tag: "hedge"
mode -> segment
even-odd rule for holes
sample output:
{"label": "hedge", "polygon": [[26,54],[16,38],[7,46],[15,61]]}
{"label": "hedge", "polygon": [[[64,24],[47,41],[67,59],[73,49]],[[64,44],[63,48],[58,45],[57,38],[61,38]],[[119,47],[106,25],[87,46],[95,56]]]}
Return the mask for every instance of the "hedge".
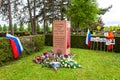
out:
{"label": "hedge", "polygon": [[[87,48],[85,44],[85,41],[86,37],[84,36],[75,35],[71,35],[71,47],[74,48],[84,48],[82,49]],[[46,34],[45,37],[45,45],[48,46],[53,46],[53,36],[50,34]]]}
{"label": "hedge", "polygon": [[[22,36],[29,36],[33,33],[32,32],[26,31],[16,31],[18,32],[14,32],[14,35],[19,37]],[[6,32],[1,31],[3,32],[1,32],[0,30],[0,37],[2,37],[6,36]],[[43,32],[37,32],[37,34],[43,34]],[[8,33],[10,33],[9,31]]]}
{"label": "hedge", "polygon": [[4,38],[0,38],[0,65],[4,64],[3,63],[3,62],[7,61],[11,61],[9,60],[13,59],[11,49],[9,42],[9,40]]}
{"label": "hedge", "polygon": [[[17,32],[14,32],[14,35],[19,37],[20,36],[29,36],[31,33],[27,31],[21,31]],[[6,36],[6,32],[0,32],[0,37],[2,37]],[[8,33],[10,33],[9,31]]]}
{"label": "hedge", "polygon": [[120,37],[115,37],[115,44],[114,51],[119,53],[120,51]]}
{"label": "hedge", "polygon": [[[71,48],[75,48],[88,49],[88,48],[85,43],[86,39],[86,36],[76,35],[71,35]],[[91,45],[91,49],[94,50],[98,50],[107,51],[107,46],[105,46],[105,43],[97,42],[99,43],[95,42],[92,42]],[[48,46],[52,46],[53,44],[53,38],[52,34],[46,34],[45,37],[45,45]],[[120,48],[119,50],[120,46],[120,37],[115,37],[115,45],[113,51],[116,52],[120,52]],[[103,38],[105,37],[101,36],[99,37]],[[94,37],[96,37],[95,35]],[[93,47],[93,45],[94,45],[94,46]]]}
{"label": "hedge", "polygon": [[[20,40],[24,50],[22,54],[19,56],[22,57],[25,55],[31,54],[31,53],[40,51],[41,50],[44,48],[45,38],[45,36],[43,35],[33,35],[31,36],[27,36],[19,37]],[[9,39],[4,38],[0,38],[0,65],[4,64],[4,62],[9,62],[7,61],[15,60],[13,57],[13,56],[10,44]]]}
{"label": "hedge", "polygon": [[71,35],[71,46],[72,48],[76,48],[87,49],[87,46],[85,45],[86,39],[86,37],[84,36],[75,35]]}
{"label": "hedge", "polygon": [[43,49],[44,48],[45,40],[45,36],[43,35],[32,35],[30,36],[26,36],[20,37],[21,41],[22,44],[24,49],[24,53],[30,54],[34,52],[37,52]]}
{"label": "hedge", "polygon": [[46,34],[45,37],[45,45],[48,46],[53,46],[53,36],[50,34]]}

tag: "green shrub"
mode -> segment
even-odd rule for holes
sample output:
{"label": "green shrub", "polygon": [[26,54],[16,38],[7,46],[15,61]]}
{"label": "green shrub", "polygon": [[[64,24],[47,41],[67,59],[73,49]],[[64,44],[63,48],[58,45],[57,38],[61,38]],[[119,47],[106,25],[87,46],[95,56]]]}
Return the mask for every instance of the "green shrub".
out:
{"label": "green shrub", "polygon": [[10,45],[9,42],[9,40],[4,38],[0,38],[0,65],[4,62],[8,61],[12,59],[13,59],[13,58]]}
{"label": "green shrub", "polygon": [[120,52],[120,37],[115,37],[115,44],[114,51],[116,52]]}
{"label": "green shrub", "polygon": [[13,28],[14,32],[17,32],[18,31],[18,27],[16,23],[14,23]]}
{"label": "green shrub", "polygon": [[8,29],[8,28],[4,23],[3,30],[4,31],[6,32]]}
{"label": "green shrub", "polygon": [[35,47],[35,51],[39,51],[44,48],[45,42],[45,36],[43,35],[35,35],[33,40]]}
{"label": "green shrub", "polygon": [[[87,48],[85,44],[85,42],[86,36],[75,35],[71,35],[71,47],[74,48]],[[48,46],[52,46],[53,44],[53,38],[52,34],[46,34],[45,37],[45,45]]]}
{"label": "green shrub", "polygon": [[25,29],[24,30],[24,25],[22,23],[19,28],[19,31],[24,31]]}
{"label": "green shrub", "polygon": [[[77,48],[88,49],[85,43],[86,43],[86,36],[77,35],[75,34],[76,35],[71,35],[71,48]],[[107,51],[107,47],[104,42],[97,42],[99,43],[95,42],[91,42],[91,49],[94,50],[98,50]],[[52,34],[46,34],[45,37],[45,45],[48,46],[52,46],[53,44],[53,38]],[[120,48],[119,50],[120,46],[120,37],[115,37],[115,43],[113,51],[116,52],[120,52]],[[104,38],[104,36],[99,36],[102,38]],[[96,37],[98,36],[94,36],[92,37]]]}
{"label": "green shrub", "polygon": [[71,35],[71,47],[74,48],[79,48],[86,49],[87,47],[85,44],[86,36],[75,35]]}
{"label": "green shrub", "polygon": [[3,28],[0,24],[0,30],[1,32]]}
{"label": "green shrub", "polygon": [[44,43],[45,39],[44,35],[30,35],[32,36],[28,36],[20,37],[21,41],[22,45],[23,43],[24,53],[25,53],[29,54],[34,52],[39,51],[44,48],[44,45],[45,41]]}
{"label": "green shrub", "polygon": [[28,54],[32,53],[33,51],[34,53],[34,45],[33,40],[33,36],[24,36],[20,37],[20,38],[24,51],[23,53]]}
{"label": "green shrub", "polygon": [[[26,56],[28,54],[30,54],[34,52],[37,52],[43,49],[44,47],[44,42],[45,38],[44,35],[34,35],[30,36],[26,36],[20,37],[19,38],[23,47],[23,53],[18,57],[20,58]],[[9,39],[4,38],[0,38],[0,65],[3,65],[5,61],[6,62],[14,60],[12,52],[11,47],[9,40]]]}
{"label": "green shrub", "polygon": [[6,36],[6,32],[0,32],[0,37],[5,37]]}
{"label": "green shrub", "polygon": [[17,36],[29,36],[30,34],[30,32],[26,31],[21,31],[13,33]]}
{"label": "green shrub", "polygon": [[46,34],[45,37],[45,45],[48,46],[53,46],[53,38],[52,34]]}
{"label": "green shrub", "polygon": [[[22,36],[29,36],[31,33],[28,31],[16,31],[18,32],[14,32],[14,35],[19,37]],[[0,32],[0,37],[5,37],[6,36],[6,32]],[[8,33],[10,33],[9,31]]]}

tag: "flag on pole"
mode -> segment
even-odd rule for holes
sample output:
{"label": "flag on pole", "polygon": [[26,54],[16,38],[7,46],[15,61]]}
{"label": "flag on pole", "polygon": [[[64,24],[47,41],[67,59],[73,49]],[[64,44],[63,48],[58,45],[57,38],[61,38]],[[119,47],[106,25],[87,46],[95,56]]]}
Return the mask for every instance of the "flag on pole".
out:
{"label": "flag on pole", "polygon": [[90,46],[91,34],[89,28],[87,33],[86,40],[86,44],[89,48]]}
{"label": "flag on pole", "polygon": [[112,42],[114,39],[114,35],[112,31],[109,31],[108,33],[107,40],[109,41],[108,48],[109,51],[113,49],[113,45]]}
{"label": "flag on pole", "polygon": [[15,59],[16,58],[19,57],[18,50],[14,41],[15,40],[9,39],[10,41],[11,46],[13,55]]}
{"label": "flag on pole", "polygon": [[6,38],[10,40],[10,43],[11,45],[14,58],[16,58],[23,52],[23,48],[19,39],[16,37],[10,34],[6,34]]}

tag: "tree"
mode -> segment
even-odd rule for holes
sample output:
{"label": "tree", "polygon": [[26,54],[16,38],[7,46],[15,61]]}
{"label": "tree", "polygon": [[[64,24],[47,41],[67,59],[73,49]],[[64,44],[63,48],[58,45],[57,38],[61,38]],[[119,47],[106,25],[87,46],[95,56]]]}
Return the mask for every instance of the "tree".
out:
{"label": "tree", "polygon": [[[13,16],[14,18],[19,15],[21,14],[19,11],[19,6],[20,8],[19,4],[20,6],[22,2],[22,0],[2,0],[2,4],[0,10],[0,15],[2,15],[2,19],[6,21],[9,21],[9,25],[11,34],[15,35],[14,34],[13,28],[12,26],[12,22],[13,18],[12,20]],[[12,4],[12,8],[11,6]],[[19,14],[17,13],[19,12]]]}
{"label": "tree", "polygon": [[31,25],[32,24],[28,23],[27,29],[30,33],[31,31]]}
{"label": "tree", "polygon": [[17,25],[18,24],[14,23],[14,32],[18,31]]}
{"label": "tree", "polygon": [[2,31],[2,26],[0,24],[0,31]]}
{"label": "tree", "polygon": [[[27,4],[28,4],[26,8],[24,6],[24,9],[27,9],[28,8],[30,20],[29,22],[31,23],[32,33],[32,34],[36,34],[36,0],[30,0],[32,1],[28,0],[27,0]],[[32,9],[33,11],[33,17],[32,14]],[[32,4],[33,4],[33,5],[32,6]]]}
{"label": "tree", "polygon": [[34,34],[36,34],[37,33],[36,28],[36,0],[34,0]]}
{"label": "tree", "polygon": [[48,34],[49,30],[49,24],[47,22],[46,27],[46,31]]}
{"label": "tree", "polygon": [[37,22],[37,32],[40,32],[40,26]]}
{"label": "tree", "polygon": [[24,31],[24,26],[25,25],[21,24],[19,30],[20,31]]}
{"label": "tree", "polygon": [[30,5],[30,1],[28,0],[27,0],[28,8],[29,9],[30,21],[32,30],[32,34],[34,34],[34,25],[32,17],[31,9]]}
{"label": "tree", "polygon": [[[25,5],[22,12],[22,14],[24,14],[24,16],[22,16],[27,18],[24,18],[24,20],[21,20],[21,19],[23,19],[23,18],[20,19],[21,21],[25,21],[25,19],[26,19],[26,22],[30,22],[33,21],[31,25],[33,24],[34,26],[33,26],[33,29],[34,29],[35,25],[34,24],[35,24],[35,21],[40,22],[40,23],[43,23],[44,33],[46,33],[46,22],[52,23],[53,22],[53,20],[60,20],[63,19],[65,17],[65,13],[67,8],[67,5],[69,0],[37,0],[35,1],[35,0],[31,0],[31,1],[30,0],[27,0],[28,2],[27,3],[28,5]],[[25,13],[28,11],[30,16],[29,16],[29,19],[28,16]],[[35,11],[37,11],[36,14]],[[32,14],[31,13],[32,13]],[[31,14],[31,15],[30,14]],[[35,30],[34,30],[35,31]]]}
{"label": "tree", "polygon": [[2,0],[0,0],[0,8],[1,6]]}
{"label": "tree", "polygon": [[103,15],[107,12],[112,8],[112,5],[111,5],[106,8],[98,8],[100,9],[98,13],[98,15]]}
{"label": "tree", "polygon": [[12,21],[11,8],[11,4],[10,0],[8,0],[8,8],[9,16],[8,14],[9,18],[9,24],[10,30],[12,35],[14,35],[14,34],[12,26]]}
{"label": "tree", "polygon": [[67,11],[68,6],[69,2],[69,0],[60,0],[59,4],[60,2],[59,6],[60,4],[60,8],[61,20],[64,20],[66,16],[65,15],[65,14]]}
{"label": "tree", "polygon": [[7,31],[7,27],[4,23],[3,30],[3,31]]}
{"label": "tree", "polygon": [[98,16],[99,14],[98,19],[98,20],[95,25],[97,25],[94,27],[98,26],[101,26],[102,27],[101,31],[104,27],[103,28],[104,24],[104,23],[101,17],[101,15],[103,15],[107,12],[112,8],[112,5],[111,5],[106,8],[99,8]]}
{"label": "tree", "polygon": [[[2,15],[3,20],[8,21],[9,19],[9,25],[11,25],[12,20],[16,22],[18,23],[16,24],[22,24],[30,22],[31,23],[32,33],[35,34],[36,32],[36,22],[39,22],[44,24],[43,29],[44,27],[44,33],[46,33],[46,22],[52,23],[54,19],[55,20],[62,20],[68,18],[72,23],[73,24],[77,27],[87,26],[88,28],[91,24],[92,22],[93,24],[96,17],[96,11],[99,13],[97,14],[102,14],[106,12],[106,11],[110,9],[110,7],[102,9],[103,8],[100,8],[100,12],[98,8],[98,12],[95,8],[97,8],[96,0],[64,0],[27,0],[27,3],[23,3],[24,0],[2,0],[2,5],[0,9],[0,15]],[[9,6],[9,10],[8,7],[9,2],[11,6],[12,4],[11,10]],[[10,15],[11,13],[11,17],[10,19]],[[11,27],[11,31],[12,33],[12,29]],[[68,14],[65,13],[68,12]],[[86,17],[87,15],[88,17],[88,18]],[[69,4],[69,8],[68,6]],[[77,15],[76,13],[77,11]],[[13,18],[15,19],[12,19]],[[77,21],[79,22],[76,22]]]}
{"label": "tree", "polygon": [[69,5],[67,16],[71,21],[72,25],[74,26],[74,30],[77,31],[78,31],[81,26],[81,28],[84,27],[89,27],[90,29],[90,24],[95,22],[97,19],[97,14],[99,10],[97,4],[96,0],[72,0]]}

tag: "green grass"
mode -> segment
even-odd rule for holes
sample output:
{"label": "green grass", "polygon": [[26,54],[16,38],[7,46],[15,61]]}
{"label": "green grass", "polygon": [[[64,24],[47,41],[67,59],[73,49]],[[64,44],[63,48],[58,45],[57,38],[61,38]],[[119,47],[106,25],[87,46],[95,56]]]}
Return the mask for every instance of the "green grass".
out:
{"label": "green grass", "polygon": [[55,72],[50,68],[45,68],[47,67],[42,68],[40,64],[36,64],[32,62],[32,60],[35,56],[40,55],[43,53],[41,52],[45,52],[51,49],[51,47],[44,47],[47,48],[38,53],[33,54],[29,56],[13,62],[4,66],[0,67],[0,80],[120,80],[120,54],[118,53],[114,53],[98,51],[88,50],[81,49],[71,48],[71,53],[77,55],[74,58],[77,62],[83,66],[83,68],[72,69],[70,68],[59,68],[57,73]]}

